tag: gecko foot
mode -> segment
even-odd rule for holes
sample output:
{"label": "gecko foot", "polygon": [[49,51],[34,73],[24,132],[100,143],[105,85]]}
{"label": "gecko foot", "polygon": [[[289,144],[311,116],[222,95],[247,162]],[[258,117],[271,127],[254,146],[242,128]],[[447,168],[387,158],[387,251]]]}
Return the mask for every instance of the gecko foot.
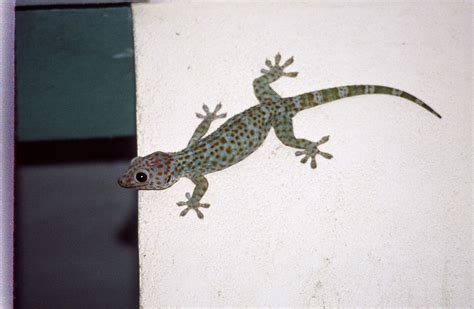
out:
{"label": "gecko foot", "polygon": [[310,165],[314,170],[317,166],[316,160],[315,158],[318,154],[322,156],[327,159],[331,159],[333,157],[330,153],[323,152],[318,149],[318,146],[325,143],[329,140],[329,136],[326,136],[322,138],[317,142],[313,142],[304,150],[295,152],[296,157],[297,156],[306,155],[299,161],[303,164],[307,162],[310,157],[311,161]]}
{"label": "gecko foot", "polygon": [[282,56],[278,53],[275,57],[274,64],[273,66],[271,62],[268,58],[265,62],[266,66],[270,69],[263,69],[262,68],[261,73],[266,74],[274,74],[278,76],[296,77],[298,73],[299,72],[284,72],[284,69],[293,63],[294,59],[293,57],[289,58],[283,65],[280,65],[281,57]]}
{"label": "gecko foot", "polygon": [[196,113],[196,116],[201,119],[205,119],[211,121],[221,118],[225,118],[227,114],[225,113],[218,115],[217,113],[222,107],[222,105],[219,101],[219,103],[215,108],[213,112],[210,112],[209,107],[205,104],[203,104],[203,109],[206,114],[205,115],[198,113]]}
{"label": "gecko foot", "polygon": [[182,212],[181,210],[180,216],[185,216],[192,208],[196,213],[198,217],[198,218],[203,219],[204,217],[203,213],[198,209],[201,208],[209,208],[211,204],[203,203],[199,203],[199,201],[192,200],[191,195],[188,191],[185,195],[188,200],[189,201],[183,201],[177,202],[178,207],[179,206],[188,206]]}

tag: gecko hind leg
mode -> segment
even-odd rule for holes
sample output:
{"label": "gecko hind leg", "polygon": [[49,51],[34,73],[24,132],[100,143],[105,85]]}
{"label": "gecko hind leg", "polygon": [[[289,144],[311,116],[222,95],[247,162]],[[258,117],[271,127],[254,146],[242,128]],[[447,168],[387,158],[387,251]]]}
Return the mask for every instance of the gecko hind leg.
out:
{"label": "gecko hind leg", "polygon": [[281,97],[273,90],[269,84],[277,80],[282,76],[291,77],[296,77],[298,73],[296,72],[284,72],[285,68],[286,68],[292,64],[294,60],[292,57],[285,61],[285,63],[281,65],[280,63],[281,59],[281,55],[279,53],[275,56],[273,65],[269,59],[266,59],[265,64],[268,68],[260,70],[263,75],[257,78],[253,82],[253,86],[255,95],[260,102],[260,103],[264,103],[268,101],[275,102],[281,100]]}
{"label": "gecko hind leg", "polygon": [[273,125],[276,134],[282,143],[290,147],[301,149],[304,149],[295,152],[295,155],[298,156],[304,155],[305,156],[301,159],[301,163],[305,163],[311,158],[310,166],[314,169],[317,168],[316,155],[320,155],[327,159],[331,159],[333,156],[330,154],[319,150],[317,147],[325,143],[329,140],[329,136],[325,136],[317,142],[313,142],[305,139],[295,138],[293,130],[293,126],[291,117],[280,117],[275,120]]}

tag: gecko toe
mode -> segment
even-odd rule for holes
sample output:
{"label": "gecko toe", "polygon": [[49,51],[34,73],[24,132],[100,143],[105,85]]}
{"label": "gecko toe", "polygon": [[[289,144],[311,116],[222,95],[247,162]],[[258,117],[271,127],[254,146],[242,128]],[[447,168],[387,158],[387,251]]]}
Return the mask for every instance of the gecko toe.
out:
{"label": "gecko toe", "polygon": [[279,64],[281,60],[281,54],[278,52],[275,57],[274,60],[275,58],[275,65],[278,66],[279,66]]}
{"label": "gecko toe", "polygon": [[199,219],[203,219],[204,217],[203,213],[198,209],[196,208],[194,209]]}
{"label": "gecko toe", "polygon": [[319,152],[320,155],[327,159],[332,159],[333,157],[333,155],[325,152]]}
{"label": "gecko toe", "polygon": [[191,211],[191,207],[187,207],[187,208],[180,212],[180,216],[185,216],[189,211],[190,209]]}
{"label": "gecko toe", "polygon": [[283,75],[284,76],[289,77],[293,77],[291,78],[296,77],[297,77],[298,73],[299,72],[287,72],[289,73],[284,72]]}

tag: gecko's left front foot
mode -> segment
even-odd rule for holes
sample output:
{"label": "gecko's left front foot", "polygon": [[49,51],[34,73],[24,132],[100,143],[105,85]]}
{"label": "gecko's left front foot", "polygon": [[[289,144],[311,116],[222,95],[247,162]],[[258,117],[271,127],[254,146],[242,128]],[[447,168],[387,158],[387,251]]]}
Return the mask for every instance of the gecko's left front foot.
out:
{"label": "gecko's left front foot", "polygon": [[297,156],[306,155],[300,160],[303,164],[307,162],[310,157],[311,161],[310,165],[314,170],[317,166],[316,160],[315,158],[318,154],[322,156],[327,159],[331,159],[333,157],[330,153],[323,152],[318,149],[318,146],[325,143],[329,140],[329,136],[326,136],[322,138],[317,142],[313,142],[304,150],[295,152],[296,157]]}
{"label": "gecko's left front foot", "polygon": [[219,103],[215,108],[213,112],[210,112],[209,107],[205,104],[203,104],[203,109],[206,114],[207,115],[199,114],[201,113],[196,113],[196,115],[198,118],[207,120],[212,121],[221,118],[225,118],[227,114],[226,113],[220,114],[218,116],[217,112],[222,108],[222,105],[219,101]]}
{"label": "gecko's left front foot", "polygon": [[203,219],[204,217],[203,213],[198,209],[201,208],[209,208],[210,204],[205,203],[201,203],[198,201],[194,200],[191,198],[191,194],[189,192],[185,195],[188,200],[189,201],[183,201],[177,202],[178,207],[179,206],[188,206],[182,212],[181,210],[180,216],[185,216],[192,208],[196,213],[198,217],[198,218]]}

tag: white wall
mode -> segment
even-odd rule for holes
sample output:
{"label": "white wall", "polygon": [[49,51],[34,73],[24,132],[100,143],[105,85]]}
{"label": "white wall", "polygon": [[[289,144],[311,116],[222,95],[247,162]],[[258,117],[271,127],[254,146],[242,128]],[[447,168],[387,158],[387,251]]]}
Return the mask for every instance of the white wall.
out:
{"label": "white wall", "polygon": [[297,79],[283,78],[273,86],[284,97],[313,90],[349,84],[381,84],[400,88],[418,96],[444,116],[441,120],[403,99],[380,95],[351,98],[303,112],[294,118],[296,136],[317,140],[328,133],[332,139],[320,148],[335,155],[331,161],[320,158],[317,171],[299,163],[293,150],[281,144],[272,132],[262,147],[250,157],[233,167],[207,176],[211,186],[202,201],[212,204],[201,221],[192,212],[182,219],[176,205],[193,186],[186,178],[166,191],[141,192],[139,198],[139,227],[141,304],[145,309],[159,306],[223,306],[317,306],[362,305],[445,306],[468,305],[471,300],[471,157],[472,151],[471,120],[471,5],[440,3],[355,3],[349,4],[315,3],[194,3],[167,2],[134,5],[138,108],[138,144],[141,156],[156,151],[176,151],[184,148],[199,122],[194,113],[200,111],[203,102],[215,106],[220,100],[230,116],[258,103],[250,85],[264,65],[264,60],[280,51],[284,57],[296,56],[291,71],[300,71]]}

